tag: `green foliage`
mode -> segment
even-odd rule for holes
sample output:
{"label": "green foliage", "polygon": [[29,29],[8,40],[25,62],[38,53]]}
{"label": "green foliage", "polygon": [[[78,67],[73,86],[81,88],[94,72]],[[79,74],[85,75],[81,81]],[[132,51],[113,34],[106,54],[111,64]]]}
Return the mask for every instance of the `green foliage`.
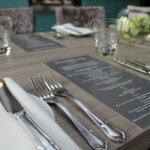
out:
{"label": "green foliage", "polygon": [[125,39],[136,38],[141,38],[145,36],[150,33],[150,16],[149,16],[145,14],[140,14],[135,18],[130,18],[123,16],[119,19],[118,23],[119,29],[121,24],[122,24],[121,34],[122,34]]}

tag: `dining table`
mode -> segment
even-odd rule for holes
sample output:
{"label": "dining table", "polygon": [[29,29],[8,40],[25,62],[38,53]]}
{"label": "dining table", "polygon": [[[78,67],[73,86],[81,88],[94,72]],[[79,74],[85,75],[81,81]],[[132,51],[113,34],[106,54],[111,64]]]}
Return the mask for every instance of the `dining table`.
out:
{"label": "dining table", "polygon": [[[36,93],[34,89],[31,81],[31,77],[38,75],[40,73],[50,71],[56,79],[58,79],[65,87],[73,95],[99,116],[106,120],[112,125],[121,130],[125,132],[126,136],[126,141],[122,143],[118,143],[111,140],[106,137],[101,131],[88,117],[76,104],[62,97],[57,98],[72,112],[72,114],[79,120],[92,130],[94,134],[102,139],[107,141],[108,145],[108,150],[148,150],[150,147],[150,122],[145,126],[139,126],[135,123],[134,123],[126,117],[119,113],[114,109],[109,106],[104,102],[106,98],[108,103],[112,99],[106,95],[105,91],[101,93],[102,97],[95,96],[86,90],[85,91],[86,87],[83,88],[78,85],[80,84],[75,84],[75,82],[70,80],[65,76],[60,73],[55,68],[52,63],[48,66],[49,62],[53,62],[63,60],[68,60],[74,58],[78,58],[86,56],[98,61],[105,63],[114,67],[118,69],[126,72],[128,77],[128,73],[136,78],[138,78],[140,83],[140,79],[145,81],[146,80],[150,88],[150,75],[138,71],[120,64],[113,60],[111,56],[100,56],[96,51],[94,44],[94,35],[80,36],[74,36],[68,35],[61,39],[54,38],[54,32],[40,32],[35,34],[58,43],[62,45],[61,47],[53,48],[46,48],[43,50],[26,51],[15,43],[16,42],[11,41],[11,52],[9,56],[0,56],[0,78],[10,77],[15,81],[29,93],[36,95]],[[84,150],[93,150],[89,145],[84,139],[72,123],[61,110],[54,105],[50,105],[54,113],[56,123],[60,126],[79,147]],[[144,44],[129,43],[129,42],[120,39],[118,46],[118,51],[122,51],[131,52],[137,55],[136,51],[147,54],[146,57],[150,56],[150,45],[149,41]],[[7,132],[8,137],[10,132]],[[0,143],[3,142],[1,138]],[[21,140],[21,134],[20,136],[20,142]],[[0,124],[0,128],[2,127]]]}

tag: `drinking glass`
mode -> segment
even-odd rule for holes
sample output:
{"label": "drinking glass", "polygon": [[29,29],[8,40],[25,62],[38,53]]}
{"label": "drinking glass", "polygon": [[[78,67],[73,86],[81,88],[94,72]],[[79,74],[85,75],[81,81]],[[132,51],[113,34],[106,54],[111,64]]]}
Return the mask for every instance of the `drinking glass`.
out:
{"label": "drinking glass", "polygon": [[10,45],[10,39],[12,27],[12,21],[10,17],[0,17],[0,56],[5,55],[9,55],[10,53],[11,48]]}
{"label": "drinking glass", "polygon": [[100,20],[96,20],[94,24],[95,36],[94,35],[95,39],[95,44],[96,50],[98,53],[98,54],[102,56],[107,55],[114,55],[117,49],[118,45],[119,38],[120,34],[121,26],[120,22],[118,25],[117,19],[98,19]]}

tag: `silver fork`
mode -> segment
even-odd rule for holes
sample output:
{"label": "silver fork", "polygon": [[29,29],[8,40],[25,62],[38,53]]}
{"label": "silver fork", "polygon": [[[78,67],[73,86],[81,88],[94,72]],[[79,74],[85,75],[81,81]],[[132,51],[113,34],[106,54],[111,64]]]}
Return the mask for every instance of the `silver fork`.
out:
{"label": "silver fork", "polygon": [[110,139],[115,142],[121,143],[125,142],[126,138],[126,136],[124,132],[117,128],[112,126],[109,122],[105,121],[104,119],[99,117],[98,115],[93,112],[86,106],[80,101],[69,93],[62,85],[62,84],[53,77],[49,71],[47,74],[43,75],[43,79],[45,84],[49,90],[52,90],[55,96],[59,96],[66,97],[72,100],[87,114],[92,121],[96,124],[98,128],[100,128],[103,133]]}
{"label": "silver fork", "polygon": [[60,108],[70,119],[88,143],[94,150],[107,150],[107,142],[102,140],[98,138],[93,134],[91,129],[86,128],[82,123],[78,121],[64,105],[57,100],[51,89],[49,90],[45,84],[44,85],[44,81],[42,77],[43,76],[38,76],[40,77],[31,77],[31,80],[35,90],[38,96],[44,100],[46,102],[50,104],[54,104]]}

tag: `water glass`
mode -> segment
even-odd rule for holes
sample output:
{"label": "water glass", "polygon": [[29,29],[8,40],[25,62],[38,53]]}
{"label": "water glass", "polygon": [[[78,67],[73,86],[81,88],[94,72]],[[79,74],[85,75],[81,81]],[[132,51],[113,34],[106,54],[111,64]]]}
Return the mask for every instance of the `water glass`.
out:
{"label": "water glass", "polygon": [[12,27],[12,21],[10,17],[0,17],[0,56],[5,55],[9,55],[10,53],[11,48],[10,45],[10,39]]}
{"label": "water glass", "polygon": [[95,36],[94,35],[95,39],[95,45],[96,49],[99,54],[100,55],[102,56],[107,55],[114,55],[117,49],[120,33],[121,27],[121,25],[118,25],[117,19],[99,19],[101,20],[96,20],[94,24]]}

